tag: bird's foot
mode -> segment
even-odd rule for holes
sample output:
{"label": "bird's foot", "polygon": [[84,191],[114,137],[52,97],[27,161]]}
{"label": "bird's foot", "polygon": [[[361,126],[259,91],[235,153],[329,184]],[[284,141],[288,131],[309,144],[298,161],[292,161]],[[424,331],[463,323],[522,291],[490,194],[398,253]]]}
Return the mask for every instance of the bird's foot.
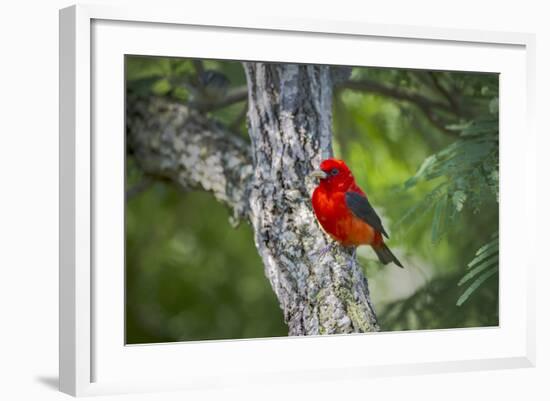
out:
{"label": "bird's foot", "polygon": [[357,258],[357,248],[354,248],[352,252],[349,264],[350,264],[350,268],[352,269],[356,266],[357,266],[361,268],[361,266],[358,261]]}
{"label": "bird's foot", "polygon": [[310,257],[314,257],[316,256],[318,257],[317,262],[321,262],[324,257],[331,251],[332,251],[334,245],[335,244],[331,243],[330,244],[325,247],[324,247],[319,250],[313,252],[309,254]]}

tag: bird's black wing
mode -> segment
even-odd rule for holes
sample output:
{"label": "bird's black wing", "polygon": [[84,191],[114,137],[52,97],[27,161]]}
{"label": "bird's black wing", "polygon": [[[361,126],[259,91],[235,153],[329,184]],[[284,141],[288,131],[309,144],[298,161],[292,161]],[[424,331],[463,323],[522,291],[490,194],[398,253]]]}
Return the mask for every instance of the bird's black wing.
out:
{"label": "bird's black wing", "polygon": [[345,200],[347,207],[351,210],[354,215],[368,224],[375,229],[383,234],[386,238],[390,238],[389,237],[383,226],[380,218],[377,214],[374,209],[371,205],[366,197],[358,193],[354,192],[346,192],[345,196]]}

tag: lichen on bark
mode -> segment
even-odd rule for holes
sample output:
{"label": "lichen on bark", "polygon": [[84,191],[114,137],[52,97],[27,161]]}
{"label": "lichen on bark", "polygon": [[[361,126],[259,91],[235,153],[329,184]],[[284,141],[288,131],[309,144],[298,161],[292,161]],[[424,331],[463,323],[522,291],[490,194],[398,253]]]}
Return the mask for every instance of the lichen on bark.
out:
{"label": "lichen on bark", "polygon": [[143,98],[128,96],[127,107],[127,150],[132,153],[145,173],[151,175],[170,179],[184,189],[200,189],[211,192],[216,199],[233,210],[233,219],[248,218],[249,209],[248,196],[250,178],[252,177],[252,159],[249,145],[242,139],[232,134],[220,125],[210,120],[204,115],[188,107],[157,97]]}

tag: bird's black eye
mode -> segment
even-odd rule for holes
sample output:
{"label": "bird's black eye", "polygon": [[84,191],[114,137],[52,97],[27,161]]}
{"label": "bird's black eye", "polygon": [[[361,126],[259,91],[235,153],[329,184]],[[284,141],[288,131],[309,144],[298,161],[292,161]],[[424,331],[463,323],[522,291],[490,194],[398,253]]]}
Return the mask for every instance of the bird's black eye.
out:
{"label": "bird's black eye", "polygon": [[333,168],[330,173],[332,176],[333,174],[333,176],[338,174],[339,172],[340,171],[336,168]]}

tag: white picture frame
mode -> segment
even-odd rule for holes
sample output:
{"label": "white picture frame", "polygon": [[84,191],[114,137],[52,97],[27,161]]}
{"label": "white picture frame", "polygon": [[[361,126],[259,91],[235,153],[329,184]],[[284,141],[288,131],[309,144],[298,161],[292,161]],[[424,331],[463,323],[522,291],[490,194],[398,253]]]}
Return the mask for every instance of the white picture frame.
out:
{"label": "white picture frame", "polygon": [[[512,237],[510,230],[523,224],[528,232],[534,232],[535,138],[531,125],[534,97],[534,36],[530,34],[368,24],[364,22],[309,20],[243,15],[239,17],[150,8],[79,5],[60,10],[60,390],[73,395],[83,395],[204,388],[248,383],[282,383],[297,380],[322,380],[342,378],[535,366],[534,314],[534,261],[521,256],[516,248],[532,249],[526,238]],[[123,258],[121,213],[124,199],[123,176],[111,173],[122,170],[124,117],[121,55],[132,54],[308,62],[364,65],[365,60],[345,49],[349,46],[366,46],[377,56],[376,65],[416,68],[476,70],[501,73],[501,223],[500,326],[496,328],[428,331],[398,333],[182,343],[126,347],[120,329],[123,325]],[[364,352],[346,359],[340,355],[339,350],[360,345]],[[181,38],[190,35],[202,45],[183,48]],[[254,46],[255,34],[271,45],[282,42],[283,46]],[[93,133],[108,129],[121,135],[98,136]],[[287,355],[297,357],[293,366],[288,366]],[[429,56],[437,49],[439,61]],[[511,132],[524,132],[519,138]],[[223,48],[218,43],[224,34]]]}

